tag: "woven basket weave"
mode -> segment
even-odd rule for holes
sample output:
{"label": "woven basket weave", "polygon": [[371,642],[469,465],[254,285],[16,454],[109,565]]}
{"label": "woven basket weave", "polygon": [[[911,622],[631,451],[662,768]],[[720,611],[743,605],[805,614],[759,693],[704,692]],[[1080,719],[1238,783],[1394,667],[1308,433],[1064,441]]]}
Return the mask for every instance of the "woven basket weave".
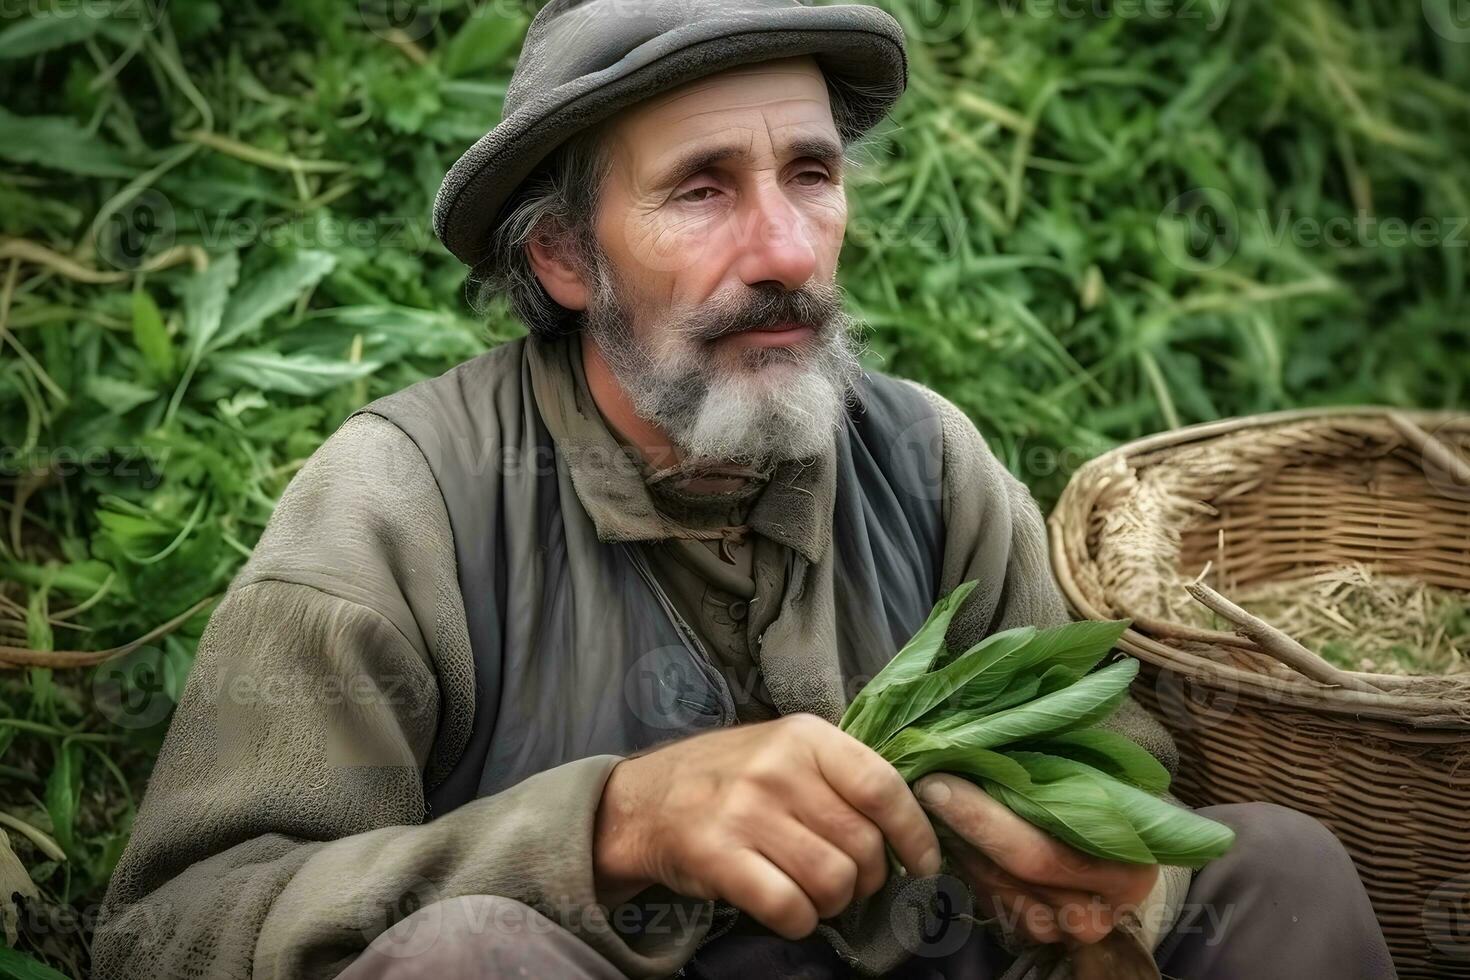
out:
{"label": "woven basket weave", "polygon": [[[1402,978],[1470,978],[1470,675],[1410,677],[1342,671],[1227,601],[1230,591],[1295,580],[1349,563],[1470,593],[1470,416],[1363,408],[1279,413],[1194,426],[1127,444],[1084,465],[1074,476],[1049,520],[1053,566],[1065,594],[1080,616],[1134,620],[1119,645],[1144,662],[1133,694],[1172,731],[1182,754],[1175,792],[1192,806],[1259,800],[1284,804],[1319,818],[1344,842],[1365,882]],[[1205,602],[1234,629],[1214,629],[1200,618]]]}

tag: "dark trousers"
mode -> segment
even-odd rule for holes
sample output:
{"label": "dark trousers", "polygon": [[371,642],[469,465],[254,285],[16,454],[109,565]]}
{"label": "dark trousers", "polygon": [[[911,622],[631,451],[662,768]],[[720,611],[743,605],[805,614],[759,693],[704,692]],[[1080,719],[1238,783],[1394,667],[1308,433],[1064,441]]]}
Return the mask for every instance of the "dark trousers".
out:
{"label": "dark trousers", "polygon": [[[1181,916],[1154,954],[1163,976],[1185,980],[1392,980],[1396,972],[1363,886],[1342,844],[1319,822],[1294,810],[1269,804],[1240,804],[1202,808],[1199,812],[1236,829],[1237,843],[1230,853],[1195,874]],[[513,941],[496,941],[493,931],[438,943],[414,957],[388,951],[393,931],[411,924],[412,916],[381,937],[340,978],[344,980],[452,980],[459,977],[554,977],[569,980],[616,980],[618,974],[607,961],[571,934],[545,920],[545,928],[517,932]],[[843,980],[854,975],[818,934],[797,941],[783,940],[742,915],[739,926],[702,947],[684,969],[689,980],[764,980],[768,978]],[[961,946],[943,956],[913,956],[889,976],[898,980],[1001,980],[1011,960],[983,929],[971,927]],[[474,895],[454,902],[511,900]]]}

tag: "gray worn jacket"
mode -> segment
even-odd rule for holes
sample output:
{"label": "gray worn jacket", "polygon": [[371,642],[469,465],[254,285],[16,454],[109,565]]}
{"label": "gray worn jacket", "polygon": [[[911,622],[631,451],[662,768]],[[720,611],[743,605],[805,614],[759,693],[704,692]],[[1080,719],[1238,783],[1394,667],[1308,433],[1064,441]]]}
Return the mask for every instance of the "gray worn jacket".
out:
{"label": "gray worn jacket", "polygon": [[[397,918],[430,901],[465,894],[504,894],[532,905],[581,937],[631,977],[674,973],[709,932],[715,906],[652,887],[638,900],[665,908],[665,927],[631,935],[612,927],[596,901],[591,858],[592,826],[606,773],[627,753],[735,720],[728,688],[649,571],[638,546],[669,532],[631,460],[604,427],[567,424],[596,407],[581,404],[565,372],[566,344],[520,339],[378,402],[348,420],[294,477],[255,552],[212,617],[103,910],[93,953],[98,977],[333,977]],[[1044,526],[1029,493],[994,458],[969,420],[942,397],[915,384],[872,372],[827,455],[780,466],[750,513],[750,526],[769,542],[756,582],[784,582],[758,639],[761,674],[780,712],[811,711],[836,723],[853,691],[884,664],[941,595],[965,580],[980,581],[948,637],[961,648],[1000,628],[1061,622],[1066,614],[1046,563]],[[900,879],[820,927],[842,956],[867,973],[890,969],[911,950],[928,891]],[[1134,733],[1173,764],[1168,737],[1137,715]]]}

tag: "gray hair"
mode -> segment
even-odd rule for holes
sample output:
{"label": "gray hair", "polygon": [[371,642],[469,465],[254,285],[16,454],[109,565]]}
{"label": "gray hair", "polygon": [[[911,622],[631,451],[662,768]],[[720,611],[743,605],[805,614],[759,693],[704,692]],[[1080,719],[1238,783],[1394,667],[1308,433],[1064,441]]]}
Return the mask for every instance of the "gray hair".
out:
{"label": "gray hair", "polygon": [[[493,230],[486,260],[472,272],[466,287],[472,309],[484,317],[495,297],[504,295],[512,314],[522,321],[533,335],[550,338],[574,332],[581,327],[582,313],[561,307],[546,292],[532,268],[527,246],[537,239],[562,252],[585,272],[595,268],[595,258],[600,254],[594,228],[596,213],[611,161],[603,136],[611,121],[605,121],[583,131],[561,145],[520,186],[501,211],[504,216]],[[835,82],[831,76],[825,76],[834,123],[842,137],[844,169],[850,175],[864,167],[871,136],[863,140],[851,131],[850,119],[866,103],[881,97],[880,89],[868,90],[849,82]]]}

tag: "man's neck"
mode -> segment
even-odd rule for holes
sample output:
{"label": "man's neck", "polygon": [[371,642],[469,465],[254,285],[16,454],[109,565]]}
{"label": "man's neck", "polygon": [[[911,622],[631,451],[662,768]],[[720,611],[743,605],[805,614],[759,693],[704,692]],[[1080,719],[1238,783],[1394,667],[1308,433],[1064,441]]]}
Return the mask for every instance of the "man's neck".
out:
{"label": "man's neck", "polygon": [[[683,457],[661,427],[639,416],[595,343],[584,331],[579,334],[582,362],[587,385],[605,422],[618,438],[635,448],[648,464],[657,469],[675,466]],[[708,477],[688,482],[686,490],[715,493],[737,489],[745,482],[737,477]]]}

